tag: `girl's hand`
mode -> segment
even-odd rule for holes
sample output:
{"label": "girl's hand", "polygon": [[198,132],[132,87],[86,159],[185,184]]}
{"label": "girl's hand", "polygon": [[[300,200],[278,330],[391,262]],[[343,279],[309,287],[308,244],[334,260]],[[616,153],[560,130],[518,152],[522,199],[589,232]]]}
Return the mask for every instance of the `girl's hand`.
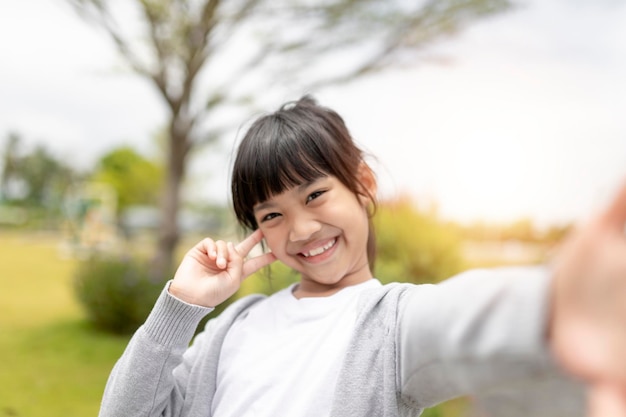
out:
{"label": "girl's hand", "polygon": [[272,263],[277,258],[270,252],[251,259],[243,260],[255,246],[262,240],[263,236],[261,230],[256,230],[236,246],[231,242],[217,241],[207,238],[200,242],[187,253],[181,263],[169,288],[169,292],[176,297],[188,303],[208,307],[215,307],[235,293],[244,279],[261,268]]}
{"label": "girl's hand", "polygon": [[550,343],[557,358],[569,372],[589,383],[589,412],[592,417],[626,416],[626,185],[620,191],[608,209],[566,242],[555,269],[555,274],[550,335]]}

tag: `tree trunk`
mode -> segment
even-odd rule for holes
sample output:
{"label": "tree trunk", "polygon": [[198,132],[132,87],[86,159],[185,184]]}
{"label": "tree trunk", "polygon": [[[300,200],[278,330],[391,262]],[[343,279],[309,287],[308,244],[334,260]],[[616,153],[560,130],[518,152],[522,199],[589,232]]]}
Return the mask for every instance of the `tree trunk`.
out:
{"label": "tree trunk", "polygon": [[180,123],[180,117],[171,121],[169,132],[169,143],[167,159],[168,167],[161,204],[161,215],[156,252],[151,267],[152,280],[157,281],[164,281],[171,278],[175,271],[174,254],[180,238],[178,219],[181,190],[185,174],[185,161],[189,147],[189,129],[176,129]]}

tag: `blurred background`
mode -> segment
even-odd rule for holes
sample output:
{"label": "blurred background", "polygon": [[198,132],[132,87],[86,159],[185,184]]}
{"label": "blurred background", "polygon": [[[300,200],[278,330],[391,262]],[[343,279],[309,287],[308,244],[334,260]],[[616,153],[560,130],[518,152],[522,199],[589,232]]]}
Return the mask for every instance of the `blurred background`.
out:
{"label": "blurred background", "polygon": [[[233,152],[247,125],[255,118],[307,93],[343,116],[355,139],[367,152],[380,181],[380,205],[377,216],[379,255],[375,273],[382,281],[436,282],[466,268],[548,262],[567,232],[602,207],[626,173],[626,25],[626,2],[617,0],[415,0],[271,0],[106,0],[32,0],[0,2],[0,285],[0,357],[0,416],[96,416],[107,375],[183,254],[201,236],[236,239],[241,236],[230,209],[228,176]],[[233,299],[252,292],[271,293],[298,278],[291,271],[278,265],[249,279]],[[458,400],[427,411],[428,417],[467,415],[467,400]]]}

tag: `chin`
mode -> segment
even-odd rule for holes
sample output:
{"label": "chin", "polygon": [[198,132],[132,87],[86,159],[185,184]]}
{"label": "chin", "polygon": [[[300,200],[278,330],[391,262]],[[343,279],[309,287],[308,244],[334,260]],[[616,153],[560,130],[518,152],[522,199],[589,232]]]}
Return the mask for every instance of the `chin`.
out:
{"label": "chin", "polygon": [[326,277],[322,278],[307,276],[306,280],[312,282],[313,282],[319,285],[325,286],[332,287],[340,283],[343,279],[343,277],[333,278],[330,279]]}

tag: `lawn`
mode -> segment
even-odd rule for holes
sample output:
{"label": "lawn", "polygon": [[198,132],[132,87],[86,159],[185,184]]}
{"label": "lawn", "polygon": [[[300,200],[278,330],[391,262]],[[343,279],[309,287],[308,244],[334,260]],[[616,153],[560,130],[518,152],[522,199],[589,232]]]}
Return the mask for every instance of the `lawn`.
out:
{"label": "lawn", "polygon": [[128,341],[128,337],[111,336],[94,330],[86,322],[80,308],[73,297],[71,280],[75,261],[60,256],[58,236],[40,233],[25,235],[0,231],[0,329],[0,355],[3,359],[0,374],[0,416],[67,417],[81,417],[97,415],[103,388],[112,366],[123,350]]}

